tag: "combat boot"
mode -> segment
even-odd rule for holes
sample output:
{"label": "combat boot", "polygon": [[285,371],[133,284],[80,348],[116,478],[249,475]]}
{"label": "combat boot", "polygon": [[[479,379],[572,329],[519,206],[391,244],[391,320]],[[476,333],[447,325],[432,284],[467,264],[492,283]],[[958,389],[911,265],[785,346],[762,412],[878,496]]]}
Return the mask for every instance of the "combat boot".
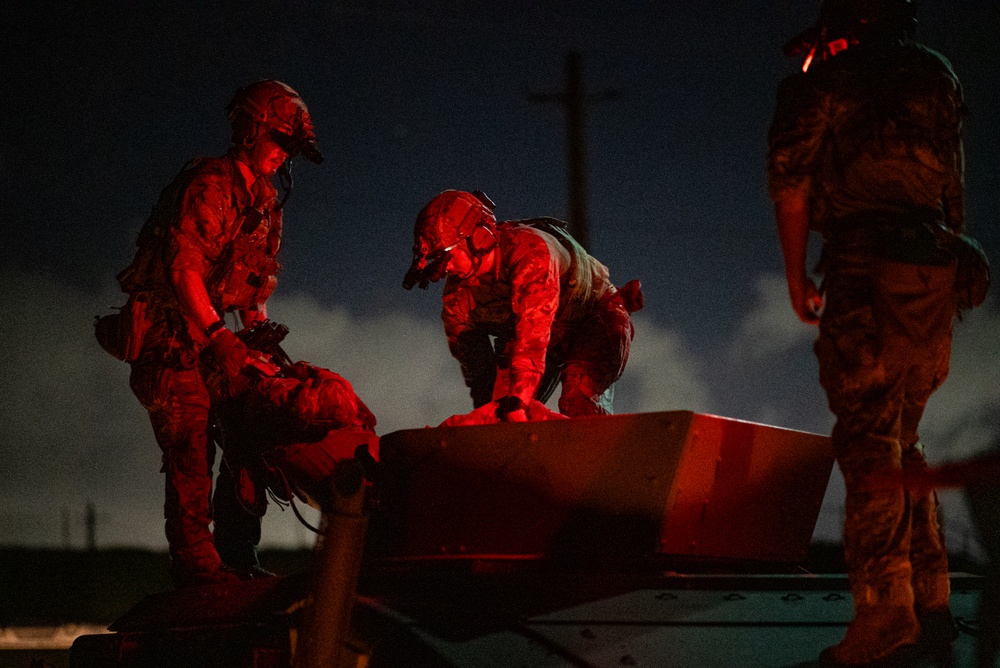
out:
{"label": "combat boot", "polygon": [[896,586],[885,595],[879,595],[870,587],[852,588],[855,608],[855,615],[840,643],[824,650],[820,656],[820,666],[851,668],[894,668],[913,664],[919,655],[917,644],[920,638],[920,625],[914,610],[912,589],[907,586]]}

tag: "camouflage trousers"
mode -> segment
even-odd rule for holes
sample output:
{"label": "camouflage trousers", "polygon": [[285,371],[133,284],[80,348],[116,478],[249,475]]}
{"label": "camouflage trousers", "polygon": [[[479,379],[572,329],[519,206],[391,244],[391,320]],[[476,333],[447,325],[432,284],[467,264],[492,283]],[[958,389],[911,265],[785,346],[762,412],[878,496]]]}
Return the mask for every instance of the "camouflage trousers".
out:
{"label": "camouflage trousers", "polygon": [[916,469],[926,467],[917,429],[927,401],[948,375],[954,305],[954,266],[915,265],[848,255],[830,260],[824,284],[825,305],[815,350],[820,370],[820,380],[836,419],[832,439],[847,491],[844,537],[845,558],[856,605],[889,600],[895,592],[912,590],[917,610],[938,609],[948,604],[949,588],[947,555],[937,517],[938,504],[935,492],[917,493],[904,489],[883,489],[869,484],[872,475],[894,469]]}
{"label": "camouflage trousers", "polygon": [[236,497],[234,483],[226,467],[222,465],[213,504],[213,468],[216,457],[216,446],[210,435],[210,396],[196,350],[178,340],[164,323],[160,323],[147,334],[147,343],[140,358],[133,365],[129,383],[133,392],[148,412],[156,440],[162,452],[161,472],[165,474],[164,519],[172,572],[179,576],[214,573],[224,561],[234,567],[246,567],[256,562],[256,544],[260,538],[260,519],[244,511]]}
{"label": "camouflage trousers", "polygon": [[[583,417],[613,413],[614,383],[621,377],[628,360],[634,327],[621,295],[618,291],[605,295],[591,315],[557,337],[560,342],[549,347],[546,358],[546,370],[536,392],[536,399],[544,403],[561,381],[562,386],[558,403],[559,413],[571,417]],[[501,371],[498,375],[493,398],[498,399],[507,393],[504,377]]]}

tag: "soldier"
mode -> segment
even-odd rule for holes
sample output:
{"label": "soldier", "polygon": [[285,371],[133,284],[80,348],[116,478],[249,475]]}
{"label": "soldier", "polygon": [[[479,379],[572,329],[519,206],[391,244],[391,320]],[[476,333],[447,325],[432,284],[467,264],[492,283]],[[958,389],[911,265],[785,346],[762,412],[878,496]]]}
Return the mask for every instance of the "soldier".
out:
{"label": "soldier", "polygon": [[451,353],[459,362],[475,408],[497,401],[497,416],[504,421],[527,421],[526,411],[533,399],[544,403],[561,380],[560,413],[573,417],[611,413],[614,383],[624,371],[634,331],[629,314],[643,307],[639,283],[633,280],[620,291],[610,282],[608,269],[590,255],[569,235],[561,221],[545,218],[497,223],[493,213],[494,204],[483,194],[449,190],[433,198],[418,215],[414,232],[414,259],[402,285],[408,289],[447,277],[443,295],[442,317]]}
{"label": "soldier", "polygon": [[[963,160],[961,134],[965,106],[959,81],[944,56],[912,41],[917,21],[912,0],[823,0],[817,25],[787,45],[785,53],[806,55],[802,70],[781,82],[769,138],[768,174],[793,310],[804,323],[820,325],[815,349],[822,383],[836,421],[831,437],[847,489],[844,546],[855,615],[841,643],[823,651],[821,663],[842,666],[870,665],[926,650],[937,660],[946,661],[955,632],[949,609],[948,561],[942,534],[936,520],[937,500],[932,490],[874,489],[867,481],[885,471],[926,467],[917,428],[927,400],[947,376],[956,299],[956,260],[941,241],[963,229]],[[821,291],[806,273],[807,238],[811,229],[825,240],[819,270],[824,275]]]}
{"label": "soldier", "polygon": [[923,469],[893,470],[874,478],[872,485],[893,488],[904,487],[912,491],[923,492],[942,487],[964,487],[966,501],[976,528],[980,544],[987,558],[977,614],[979,634],[977,639],[976,664],[977,668],[993,668],[1000,651],[1000,526],[996,519],[1000,514],[1000,440],[994,439],[991,450],[967,460],[944,462],[933,468]]}
{"label": "soldier", "polygon": [[[266,301],[273,291],[280,266],[275,258],[281,242],[283,198],[280,202],[271,179],[278,172],[288,192],[291,186],[288,161],[299,153],[316,164],[322,160],[307,107],[298,93],[279,81],[259,81],[238,90],[226,109],[234,144],[224,156],[193,160],[163,192],[139,236],[137,257],[117,278],[124,292],[129,293],[130,347],[123,357],[132,363],[130,387],[148,412],[163,458],[162,471],[166,474],[165,527],[171,561],[170,574],[177,587],[226,582],[268,574],[257,565],[256,546],[260,536],[260,519],[239,505],[233,471],[222,465],[215,496],[213,536],[212,470],[215,454],[209,413],[220,387],[246,377],[243,373],[251,359],[248,348],[223,320],[226,313],[236,311],[244,329],[258,328],[267,323]],[[213,393],[206,382],[214,371],[219,378]]]}

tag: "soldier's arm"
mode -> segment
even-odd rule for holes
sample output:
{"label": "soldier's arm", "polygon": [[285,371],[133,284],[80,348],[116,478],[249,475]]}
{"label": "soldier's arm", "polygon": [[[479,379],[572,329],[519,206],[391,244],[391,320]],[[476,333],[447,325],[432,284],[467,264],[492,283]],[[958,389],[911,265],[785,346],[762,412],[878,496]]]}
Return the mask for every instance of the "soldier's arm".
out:
{"label": "soldier's arm", "polygon": [[221,319],[221,315],[213,307],[204,281],[221,254],[226,239],[224,217],[228,200],[223,181],[218,174],[207,172],[195,177],[185,190],[181,203],[181,212],[172,239],[171,250],[168,254],[167,265],[169,277],[184,313],[201,332]]}
{"label": "soldier's arm", "polygon": [[441,315],[450,352],[460,365],[464,381],[469,389],[474,407],[478,408],[491,400],[496,373],[496,360],[489,337],[486,333],[477,329],[472,321],[471,314],[474,305],[472,296],[458,281],[449,280],[446,284],[443,296]]}
{"label": "soldier's arm", "polygon": [[194,323],[199,331],[203,332],[210,326],[221,318],[212,305],[201,275],[194,269],[175,269],[170,272],[171,281],[184,312]]}
{"label": "soldier's arm", "polygon": [[775,204],[777,226],[784,259],[786,277],[792,306],[799,319],[808,324],[818,324],[822,300],[814,281],[809,276],[806,268],[808,241],[812,215],[810,198],[812,179],[822,148],[831,113],[824,97],[802,74],[784,80],[778,90],[776,111],[768,135],[768,170],[769,192]]}
{"label": "soldier's arm", "polygon": [[780,242],[784,259],[786,279],[792,306],[799,319],[806,324],[818,324],[822,298],[814,281],[809,277],[806,267],[810,217],[809,200],[808,191],[804,188],[783,192],[775,202],[776,217]]}
{"label": "soldier's arm", "polygon": [[515,337],[511,347],[511,395],[518,397],[525,406],[533,399],[539,383],[545,371],[545,361],[552,328],[559,305],[560,289],[559,265],[544,240],[536,234],[526,233],[510,259],[509,272],[511,284],[511,304],[515,319]]}
{"label": "soldier's arm", "polygon": [[228,203],[227,182],[216,173],[206,173],[194,178],[184,193],[181,205],[181,214],[174,232],[167,261],[168,274],[182,310],[195,329],[191,336],[206,342],[217,362],[227,375],[237,375],[247,362],[247,348],[232,332],[224,327],[221,316],[212,305],[205,282],[214,262],[218,261],[227,238],[225,229]]}

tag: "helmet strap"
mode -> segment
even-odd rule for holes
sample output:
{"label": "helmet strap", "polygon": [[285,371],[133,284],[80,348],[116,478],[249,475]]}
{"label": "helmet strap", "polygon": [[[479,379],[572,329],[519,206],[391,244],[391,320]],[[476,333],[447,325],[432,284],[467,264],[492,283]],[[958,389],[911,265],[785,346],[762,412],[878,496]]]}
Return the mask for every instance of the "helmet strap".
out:
{"label": "helmet strap", "polygon": [[280,211],[284,206],[291,194],[293,188],[292,167],[292,161],[290,157],[284,161],[277,171],[278,180],[283,192],[282,198],[274,211]]}

